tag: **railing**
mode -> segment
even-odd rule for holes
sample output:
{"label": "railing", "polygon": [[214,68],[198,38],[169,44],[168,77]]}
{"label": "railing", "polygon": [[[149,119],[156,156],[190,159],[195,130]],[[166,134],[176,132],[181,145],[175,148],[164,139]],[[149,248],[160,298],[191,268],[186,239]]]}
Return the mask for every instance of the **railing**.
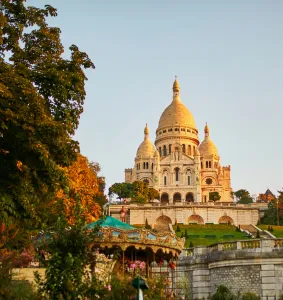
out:
{"label": "railing", "polygon": [[153,207],[172,206],[205,206],[224,207],[242,208],[246,208],[257,209],[256,202],[254,205],[246,204],[226,203],[203,202],[189,202],[181,201],[183,202],[169,203],[148,203],[144,204],[130,203],[125,204],[121,203],[111,203],[111,206],[115,207],[124,206],[131,208],[132,207]]}
{"label": "railing", "polygon": [[228,251],[232,251],[232,250],[236,251],[240,250],[244,251],[246,250],[250,251],[250,249],[260,249],[260,252],[270,252],[274,250],[279,250],[283,251],[283,238],[281,239],[254,239],[234,241],[219,243],[213,244],[209,246],[205,246],[201,247],[200,246],[193,248],[183,248],[183,255],[189,257],[201,255],[206,255],[217,252]]}
{"label": "railing", "polygon": [[231,250],[236,250],[237,248],[237,242],[226,242],[228,243],[223,243],[222,246],[222,251]]}
{"label": "railing", "polygon": [[241,249],[252,249],[261,248],[261,244],[260,240],[250,240],[248,241],[243,241],[239,242],[241,243]]}

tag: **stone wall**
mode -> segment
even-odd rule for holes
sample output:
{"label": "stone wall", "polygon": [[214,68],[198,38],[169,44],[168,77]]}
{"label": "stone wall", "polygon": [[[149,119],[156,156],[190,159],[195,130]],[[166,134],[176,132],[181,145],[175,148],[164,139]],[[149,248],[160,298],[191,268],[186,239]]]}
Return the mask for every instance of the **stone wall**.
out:
{"label": "stone wall", "polygon": [[193,299],[209,299],[210,296],[215,293],[218,285],[222,284],[226,286],[235,294],[248,292],[252,292],[258,295],[263,300],[277,300],[283,293],[283,239],[266,239],[264,240],[253,240],[221,243],[213,245],[209,247],[196,247],[192,249],[184,250],[178,261],[177,267],[178,279],[187,276],[190,286],[190,294]]}
{"label": "stone wall", "polygon": [[223,267],[211,269],[210,272],[210,291],[212,294],[215,293],[218,285],[222,284],[226,286],[235,294],[239,291],[242,293],[248,292],[252,292],[260,296],[261,290],[260,274],[261,268],[260,270],[260,265],[256,265],[250,266],[245,265],[243,266]]}
{"label": "stone wall", "polygon": [[[124,206],[128,209],[129,220],[130,218],[130,224],[145,224],[146,218],[150,225],[155,224],[158,217],[163,216],[168,216],[173,224],[177,221],[178,223],[189,224],[189,216],[196,215],[200,216],[204,223],[211,223],[218,224],[221,217],[226,216],[230,217],[235,225],[252,224],[256,225],[259,219],[259,209],[248,205],[231,205],[203,204],[199,205],[195,203],[190,205],[185,205],[179,204],[163,206],[147,204],[143,205],[137,205],[133,204]],[[113,217],[120,219],[120,212],[123,205],[111,205],[110,212]]]}

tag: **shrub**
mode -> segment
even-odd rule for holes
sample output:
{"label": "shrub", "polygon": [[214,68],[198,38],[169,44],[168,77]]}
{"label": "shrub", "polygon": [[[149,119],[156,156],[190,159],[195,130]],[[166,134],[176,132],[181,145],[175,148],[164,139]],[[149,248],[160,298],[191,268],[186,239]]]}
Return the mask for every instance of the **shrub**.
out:
{"label": "shrub", "polygon": [[187,238],[188,238],[187,228],[186,230],[185,228],[185,233],[184,237]]}
{"label": "shrub", "polygon": [[217,289],[216,293],[212,295],[211,300],[232,300],[234,299],[234,295],[232,293],[227,287],[223,285],[219,285],[217,288]]}
{"label": "shrub", "polygon": [[270,226],[270,232],[273,232],[274,231],[272,226]]}
{"label": "shrub", "polygon": [[180,231],[180,227],[181,226],[177,225],[176,232],[180,232],[181,230]]}
{"label": "shrub", "polygon": [[191,240],[189,244],[189,248],[195,247],[194,246],[194,245],[192,241]]}
{"label": "shrub", "polygon": [[256,294],[249,292],[248,292],[244,294],[243,295],[241,299],[244,300],[260,300],[259,296],[256,295]]}
{"label": "shrub", "polygon": [[146,217],[145,224],[145,228],[147,229],[151,229],[151,227],[148,223],[148,221]]}
{"label": "shrub", "polygon": [[258,229],[257,231],[256,238],[260,238],[260,233]]}

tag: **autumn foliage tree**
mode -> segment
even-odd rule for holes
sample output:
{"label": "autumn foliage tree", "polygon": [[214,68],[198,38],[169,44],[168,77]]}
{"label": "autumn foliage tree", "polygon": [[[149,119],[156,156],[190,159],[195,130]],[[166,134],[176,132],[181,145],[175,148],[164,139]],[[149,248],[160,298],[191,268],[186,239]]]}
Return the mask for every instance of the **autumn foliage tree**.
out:
{"label": "autumn foliage tree", "polygon": [[101,206],[97,203],[96,198],[101,192],[100,187],[101,179],[98,175],[100,168],[98,164],[91,162],[89,162],[87,158],[80,154],[77,154],[77,160],[73,164],[64,170],[68,179],[68,184],[69,188],[66,190],[61,189],[57,196],[58,198],[63,200],[65,211],[65,215],[70,223],[73,223],[75,219],[75,215],[77,211],[77,205],[79,205],[82,216],[88,224],[98,219],[101,214]]}
{"label": "autumn foliage tree", "polygon": [[48,27],[47,18],[57,16],[57,10],[48,4],[43,9],[26,6],[24,0],[1,0],[0,13],[0,162],[0,208],[2,218],[0,222],[6,222],[17,219],[34,219],[39,226],[48,212],[39,210],[41,202],[50,203],[54,198],[60,189],[68,185],[63,167],[68,167],[75,161],[79,150],[79,144],[71,138],[78,126],[80,114],[82,113],[85,96],[84,86],[86,78],[83,70],[95,67],[85,52],[81,52],[75,44],[70,46],[70,59],[63,58],[64,49],[60,39],[60,28]]}

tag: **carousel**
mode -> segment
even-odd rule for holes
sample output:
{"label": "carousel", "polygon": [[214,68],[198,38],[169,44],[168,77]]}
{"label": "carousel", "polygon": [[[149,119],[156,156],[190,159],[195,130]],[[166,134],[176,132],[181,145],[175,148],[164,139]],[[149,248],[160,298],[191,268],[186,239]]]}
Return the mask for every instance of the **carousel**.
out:
{"label": "carousel", "polygon": [[123,276],[131,274],[134,276],[138,274],[145,277],[164,276],[171,290],[174,290],[175,280],[174,276],[176,269],[176,261],[184,246],[185,238],[178,238],[175,233],[169,230],[165,232],[160,232],[143,228],[137,228],[110,216],[103,217],[103,218],[86,226],[87,230],[92,230],[98,227],[99,231],[90,245],[97,255],[97,259],[95,271],[103,274],[105,281],[113,273],[119,273]]}

